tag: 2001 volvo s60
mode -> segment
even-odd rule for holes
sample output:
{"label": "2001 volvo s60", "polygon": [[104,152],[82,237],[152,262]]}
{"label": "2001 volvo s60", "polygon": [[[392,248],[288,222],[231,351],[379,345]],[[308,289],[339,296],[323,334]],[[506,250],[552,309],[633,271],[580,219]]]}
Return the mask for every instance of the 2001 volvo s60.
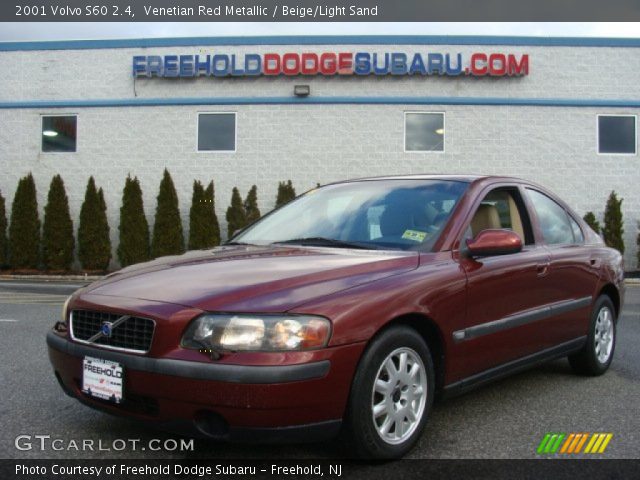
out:
{"label": "2001 volvo s60", "polygon": [[312,190],[253,224],[222,247],[165,258],[123,269],[74,293],[64,307],[63,318],[47,336],[51,362],[63,391],[91,407],[143,419],[174,430],[181,428],[219,439],[312,439],[344,433],[360,455],[371,458],[393,458],[405,454],[420,437],[436,394],[450,395],[539,362],[567,356],[572,367],[581,374],[600,375],[610,366],[615,348],[616,324],[623,300],[623,271],[620,253],[604,246],[600,238],[563,202],[540,186],[514,178],[463,176],[410,176],[364,179],[333,184]]}

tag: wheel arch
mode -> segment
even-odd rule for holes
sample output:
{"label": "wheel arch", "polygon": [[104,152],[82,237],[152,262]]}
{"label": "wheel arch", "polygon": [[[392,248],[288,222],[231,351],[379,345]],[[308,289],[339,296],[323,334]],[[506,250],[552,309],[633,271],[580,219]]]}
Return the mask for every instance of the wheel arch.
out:
{"label": "wheel arch", "polygon": [[441,330],[434,320],[421,313],[409,313],[393,318],[384,324],[371,338],[368,343],[369,345],[373,339],[382,334],[389,329],[399,326],[407,326],[417,331],[427,344],[431,353],[434,368],[436,387],[436,392],[440,392],[444,386],[446,359],[446,354],[444,338]]}
{"label": "wheel arch", "polygon": [[605,295],[609,297],[614,305],[616,320],[617,321],[619,317],[621,305],[620,293],[616,287],[616,286],[611,283],[606,283],[601,289],[598,296]]}

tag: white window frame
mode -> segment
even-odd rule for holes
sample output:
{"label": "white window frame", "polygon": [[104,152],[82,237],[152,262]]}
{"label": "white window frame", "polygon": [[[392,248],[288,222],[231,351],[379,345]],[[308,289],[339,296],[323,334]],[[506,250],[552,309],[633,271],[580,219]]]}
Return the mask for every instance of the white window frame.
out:
{"label": "white window frame", "polygon": [[[446,150],[446,112],[442,111],[405,111],[403,118],[404,123],[403,126],[403,141],[404,153],[427,154],[444,154]],[[406,140],[407,140],[406,134],[407,116],[409,114],[433,114],[442,115],[443,121],[443,128],[444,132],[443,135],[442,150],[407,150]]]}
{"label": "white window frame", "polygon": [[[68,155],[77,154],[79,150],[79,134],[80,128],[79,113],[57,113],[53,114],[47,113],[40,113],[40,129],[39,148],[40,154],[47,155]],[[44,151],[42,138],[43,134],[43,123],[45,117],[76,117],[76,147],[75,151]]]}
{"label": "white window frame", "polygon": [[[196,152],[204,154],[233,154],[237,152],[238,144],[237,145],[238,122],[238,117],[236,111],[198,111],[196,117]],[[199,120],[201,115],[234,115],[234,150],[199,150]]]}
{"label": "white window frame", "polygon": [[[597,155],[602,156],[636,156],[638,151],[638,146],[637,119],[637,115],[633,114],[615,114],[596,114],[596,151]],[[599,137],[600,139],[599,130],[599,117],[634,117],[634,153],[604,153],[600,152]]]}

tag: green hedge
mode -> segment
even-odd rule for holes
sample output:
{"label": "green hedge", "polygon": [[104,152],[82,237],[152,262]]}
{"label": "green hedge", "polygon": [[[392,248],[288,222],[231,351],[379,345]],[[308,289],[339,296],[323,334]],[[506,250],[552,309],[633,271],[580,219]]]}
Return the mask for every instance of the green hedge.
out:
{"label": "green hedge", "polygon": [[125,181],[122,197],[122,205],[120,209],[119,242],[117,253],[119,261],[122,267],[146,261],[150,259],[150,247],[149,226],[144,211],[144,207],[141,188],[137,176],[132,179],[129,174]]}
{"label": "green hedge", "polygon": [[252,224],[256,221],[261,217],[261,213],[258,207],[257,198],[257,186],[253,185],[248,194],[246,198],[244,203],[245,215],[245,226]]}
{"label": "green hedge", "polygon": [[226,214],[228,238],[232,237],[234,233],[244,228],[246,224],[246,214],[243,202],[237,187],[234,187],[232,191],[231,205],[228,208]]}
{"label": "green hedge", "polygon": [[7,249],[8,243],[6,232],[7,227],[6,210],[5,199],[0,192],[0,268],[8,265]]}
{"label": "green hedge", "polygon": [[211,248],[220,244],[220,229],[217,217],[215,212],[214,189],[213,181],[210,182],[206,190],[200,182],[196,180],[193,185],[193,189],[192,202],[189,217],[189,238],[188,247],[190,250]]}
{"label": "green hedge", "polygon": [[291,181],[290,179],[285,182],[279,182],[277,194],[275,207],[278,208],[283,205],[284,205],[292,200],[296,197],[296,193]]}
{"label": "green hedge", "polygon": [[151,245],[151,254],[153,258],[169,255],[176,255],[184,252],[184,240],[183,231],[179,208],[178,198],[173,181],[167,169],[165,169],[160,185],[157,200],[156,212]]}
{"label": "green hedge", "polygon": [[103,271],[108,268],[111,257],[111,244],[109,236],[109,227],[106,212],[106,205],[102,189],[97,190],[94,178],[90,177],[87,184],[84,201],[81,208],[79,225],[77,237],[78,241],[78,257],[83,269],[93,271]]}
{"label": "green hedge", "polygon": [[618,199],[616,192],[612,191],[607,201],[604,216],[604,225],[602,230],[604,241],[609,247],[617,249],[622,254],[624,254],[625,248],[623,237],[624,232],[623,223],[624,225],[621,207],[623,200],[622,198]]}
{"label": "green hedge", "polygon": [[74,249],[75,243],[72,220],[69,211],[69,205],[63,180],[59,174],[52,178],[49,190],[47,203],[45,207],[42,237],[43,250],[42,251],[44,268],[48,270],[61,270],[66,271],[70,270],[74,257]]}
{"label": "green hedge", "polygon": [[41,246],[40,227],[36,194],[36,187],[33,177],[31,173],[19,181],[12,206],[9,233],[9,262],[12,267],[18,269],[37,269],[40,265],[40,250]]}

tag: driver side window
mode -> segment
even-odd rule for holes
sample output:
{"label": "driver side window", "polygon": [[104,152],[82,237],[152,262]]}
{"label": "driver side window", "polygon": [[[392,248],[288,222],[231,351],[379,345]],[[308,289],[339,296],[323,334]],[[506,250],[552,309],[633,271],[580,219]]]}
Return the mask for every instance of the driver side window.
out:
{"label": "driver side window", "polygon": [[489,192],[483,199],[477,209],[464,236],[464,240],[476,237],[481,231],[491,229],[508,229],[513,231],[520,236],[524,244],[534,244],[533,236],[529,221],[519,191],[516,189],[507,188],[507,189],[500,188]]}

